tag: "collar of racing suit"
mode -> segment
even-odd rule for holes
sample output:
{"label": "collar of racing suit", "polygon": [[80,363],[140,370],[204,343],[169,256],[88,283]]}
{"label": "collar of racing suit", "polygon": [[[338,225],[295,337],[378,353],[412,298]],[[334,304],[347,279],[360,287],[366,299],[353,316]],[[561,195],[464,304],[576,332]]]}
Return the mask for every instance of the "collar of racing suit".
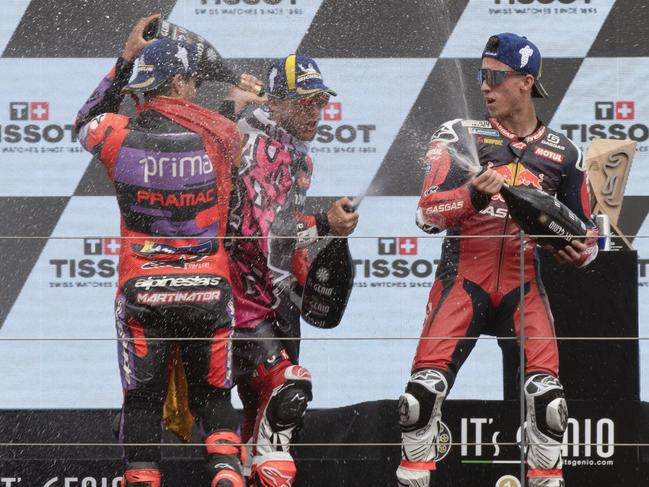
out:
{"label": "collar of racing suit", "polygon": [[495,128],[502,135],[513,142],[517,142],[520,141],[527,144],[540,140],[545,134],[546,130],[546,126],[541,120],[537,118],[537,123],[536,127],[532,133],[524,137],[520,137],[507,129],[495,118],[489,116],[488,120],[494,129]]}
{"label": "collar of racing suit", "polygon": [[309,143],[298,139],[276,123],[271,117],[271,113],[267,107],[262,107],[255,110],[249,118],[239,121],[239,127],[242,133],[252,134],[265,135],[277,141],[289,150],[292,150],[303,154],[307,154],[309,149]]}

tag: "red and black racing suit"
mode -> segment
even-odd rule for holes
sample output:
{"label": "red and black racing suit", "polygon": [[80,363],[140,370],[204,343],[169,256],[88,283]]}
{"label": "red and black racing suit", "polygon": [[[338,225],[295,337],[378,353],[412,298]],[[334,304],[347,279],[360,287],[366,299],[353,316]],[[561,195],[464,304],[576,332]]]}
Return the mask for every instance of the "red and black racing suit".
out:
{"label": "red and black racing suit", "polygon": [[[519,227],[509,216],[506,204],[499,193],[491,198],[474,190],[468,181],[468,162],[477,157],[481,166],[489,167],[503,175],[508,184],[533,187],[555,196],[590,226],[590,198],[582,153],[570,140],[540,123],[532,134],[522,139],[511,133],[494,119],[484,121],[456,120],[444,123],[432,137],[426,157],[427,171],[417,212],[417,224],[429,234],[447,230],[435,282],[429,296],[422,337],[459,337],[451,340],[420,340],[412,370],[431,368],[445,370],[453,379],[475,344],[474,338],[487,331],[501,337],[519,335],[520,244]],[[551,337],[546,340],[525,340],[525,373],[542,372],[558,377],[558,353],[552,315],[541,280],[536,244],[527,237],[524,246],[525,303],[523,308],[526,337]],[[597,246],[593,242],[583,255],[581,265],[585,265],[596,256]],[[501,347],[516,347],[514,340],[501,340]],[[475,155],[468,147],[476,147]]]}
{"label": "red and black racing suit", "polygon": [[[469,181],[477,163],[501,173],[508,184],[530,186],[555,196],[591,227],[588,184],[581,152],[565,137],[539,123],[532,135],[519,139],[493,119],[484,121],[456,120],[444,123],[432,137],[426,157],[427,171],[417,211],[417,224],[429,234],[447,230],[440,263],[427,305],[425,322],[412,367],[412,376],[400,401],[400,424],[402,428],[402,459],[396,474],[401,486],[427,485],[436,469],[436,444],[441,416],[441,405],[455,379],[457,373],[482,333],[495,334],[506,357],[518,356],[519,349],[514,338],[520,335],[521,271],[523,275],[525,341],[524,345],[525,373],[524,391],[527,411],[525,432],[529,442],[526,457],[530,485],[563,486],[561,446],[568,416],[562,387],[558,379],[558,354],[552,315],[541,280],[536,243],[528,237],[521,242],[520,229],[509,217],[507,206],[499,193],[491,197],[476,190]],[[585,265],[597,255],[596,240],[589,237],[579,265]],[[524,262],[520,263],[522,243]]]}
{"label": "red and black racing suit", "polygon": [[[207,339],[178,342],[188,382],[190,408],[199,421],[206,442],[230,441],[237,423],[230,397],[232,382],[232,355],[230,337],[234,312],[228,259],[221,241],[226,229],[232,166],[240,151],[241,136],[235,124],[224,117],[182,100],[158,97],[139,108],[140,114],[132,119],[117,113],[123,98],[121,91],[132,73],[132,65],[120,59],[79,112],[76,123],[82,145],[102,161],[114,185],[121,215],[121,244],[119,264],[119,285],[116,296],[115,315],[118,338],[118,356],[124,393],[120,438],[121,442],[153,445],[125,447],[126,462],[158,462],[160,458],[161,418],[166,391],[169,356],[173,341],[156,341],[175,337]],[[219,453],[219,447],[208,446],[208,453]]]}

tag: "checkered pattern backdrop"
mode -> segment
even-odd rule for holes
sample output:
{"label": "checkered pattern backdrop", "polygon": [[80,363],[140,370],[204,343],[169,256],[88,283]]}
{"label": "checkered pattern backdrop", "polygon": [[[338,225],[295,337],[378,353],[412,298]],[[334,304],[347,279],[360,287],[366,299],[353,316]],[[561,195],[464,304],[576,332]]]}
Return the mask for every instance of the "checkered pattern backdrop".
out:
{"label": "checkered pattern backdrop", "polygon": [[[297,51],[317,58],[328,84],[340,93],[326,109],[312,151],[316,169],[311,195],[316,205],[321,199],[370,192],[360,209],[361,223],[351,244],[357,272],[356,285],[344,323],[332,333],[306,328],[306,337],[418,337],[426,299],[439,253],[439,240],[424,238],[414,225],[414,211],[422,177],[420,159],[430,135],[441,122],[458,117],[482,117],[483,108],[475,74],[484,43],[490,34],[508,30],[529,36],[544,53],[543,80],[552,97],[537,103],[539,117],[585,148],[592,136],[633,138],[640,143],[627,188],[621,222],[624,233],[649,235],[645,217],[649,208],[649,101],[644,94],[649,62],[649,8],[640,0],[265,0],[4,0],[0,28],[0,241],[0,337],[113,338],[112,309],[118,248],[118,215],[112,187],[100,165],[81,150],[71,133],[71,123],[79,107],[114,62],[136,18],[157,12],[205,37],[240,70],[263,77],[269,59]],[[0,368],[17,372],[0,376],[3,408],[116,407],[121,402],[113,342],[0,342]],[[407,378],[415,341],[372,342],[305,342],[303,363],[313,371],[316,383],[315,406],[323,407],[398,396]],[[454,397],[500,398],[500,353],[493,344],[479,343],[454,389]],[[649,280],[645,273],[649,244],[638,237],[641,334],[649,335]],[[206,85],[198,101],[214,109],[226,88]],[[364,380],[369,362],[381,382]],[[644,378],[643,399],[649,399],[649,378]],[[649,349],[643,348],[644,364],[649,360]]]}

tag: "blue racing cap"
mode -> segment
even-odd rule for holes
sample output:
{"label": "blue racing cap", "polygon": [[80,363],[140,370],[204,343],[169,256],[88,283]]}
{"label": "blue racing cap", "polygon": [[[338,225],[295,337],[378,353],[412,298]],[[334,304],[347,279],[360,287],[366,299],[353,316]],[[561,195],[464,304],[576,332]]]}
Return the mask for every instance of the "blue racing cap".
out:
{"label": "blue racing cap", "polygon": [[540,52],[536,45],[534,44],[525,37],[510,33],[500,33],[489,38],[481,57],[491,57],[507,65],[517,72],[531,75],[535,78],[535,82],[532,92],[532,96],[537,97],[548,97],[548,94],[540,82],[542,67],[542,60]]}
{"label": "blue racing cap", "polygon": [[269,69],[267,77],[267,93],[271,96],[279,98],[297,98],[323,92],[331,95],[336,96],[336,92],[327,87],[324,83],[321,72],[315,60],[306,56],[292,54],[283,59],[276,59],[272,64]]}
{"label": "blue racing cap", "polygon": [[161,38],[145,47],[140,55],[135,78],[124,87],[123,92],[145,92],[153,90],[169,79],[177,74],[196,76],[198,69],[198,53],[196,45],[180,40],[172,40],[168,38]]}

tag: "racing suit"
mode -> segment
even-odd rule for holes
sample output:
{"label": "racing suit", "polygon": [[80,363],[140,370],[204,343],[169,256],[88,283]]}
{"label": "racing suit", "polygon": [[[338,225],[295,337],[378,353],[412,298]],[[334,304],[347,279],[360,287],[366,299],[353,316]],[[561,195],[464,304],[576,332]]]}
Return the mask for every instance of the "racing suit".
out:
{"label": "racing suit", "polygon": [[[441,416],[441,404],[451,387],[458,371],[475,345],[475,339],[482,333],[497,335],[504,353],[517,354],[520,346],[511,338],[520,334],[520,229],[509,216],[507,206],[499,193],[491,197],[475,190],[469,181],[472,161],[499,172],[508,184],[529,186],[555,196],[591,227],[588,183],[581,151],[569,140],[540,123],[531,135],[519,139],[494,119],[484,120],[453,120],[442,125],[432,137],[426,156],[426,174],[416,216],[417,225],[429,233],[448,231],[443,243],[441,260],[428,300],[423,331],[412,366],[412,376],[400,403],[400,420],[404,445],[401,465],[398,474],[400,485],[428,486],[430,474],[435,470],[435,446],[417,450],[425,439],[435,441]],[[560,446],[567,419],[567,410],[558,378],[559,364],[553,319],[541,279],[536,245],[532,239],[524,237],[524,323],[526,336],[548,338],[525,341],[525,393],[528,407],[527,438],[530,445],[527,456],[531,486],[560,486],[562,482]],[[597,247],[594,239],[590,239],[578,265],[583,266],[595,258]],[[429,339],[432,337],[458,337],[449,339]],[[464,236],[484,236],[477,238],[457,238]],[[417,436],[426,427],[426,434]]]}
{"label": "racing suit", "polygon": [[235,372],[238,389],[244,408],[243,441],[253,439],[252,478],[255,486],[291,486],[295,475],[295,466],[289,452],[289,444],[295,430],[300,424],[308,402],[312,397],[309,371],[298,365],[300,326],[299,292],[295,289],[304,283],[311,259],[310,252],[317,237],[326,235],[329,230],[326,214],[304,215],[306,192],[311,183],[312,164],[307,144],[296,139],[276,124],[265,109],[259,107],[250,117],[239,122],[239,127],[244,136],[244,143],[229,223],[233,238],[229,243],[236,318]]}
{"label": "racing suit", "polygon": [[[243,485],[237,454],[239,439],[233,432],[238,422],[229,395],[233,383],[231,334],[234,311],[228,260],[222,241],[226,231],[232,168],[240,151],[241,137],[236,124],[219,115],[184,100],[158,97],[138,106],[139,115],[131,119],[118,113],[123,97],[121,91],[131,75],[133,65],[120,58],[81,109],[75,124],[81,144],[101,161],[114,184],[121,217],[121,241],[115,311],[118,340],[118,357],[124,395],[120,429],[120,441],[127,444],[151,444],[147,446],[125,446],[124,451],[127,464],[126,481],[159,483],[159,470],[161,430],[160,424],[167,385],[167,375],[171,348],[177,346],[180,350],[188,384],[190,409],[199,420],[212,472],[229,469],[236,473],[227,485]],[[185,342],[181,338],[204,339]]]}

